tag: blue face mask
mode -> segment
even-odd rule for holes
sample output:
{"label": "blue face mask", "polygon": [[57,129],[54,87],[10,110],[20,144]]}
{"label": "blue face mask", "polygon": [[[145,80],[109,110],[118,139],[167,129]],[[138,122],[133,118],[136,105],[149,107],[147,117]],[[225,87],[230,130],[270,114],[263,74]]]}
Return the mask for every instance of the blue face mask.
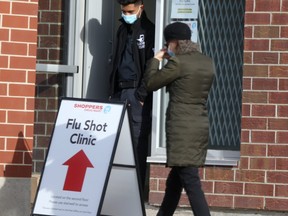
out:
{"label": "blue face mask", "polygon": [[171,57],[175,56],[175,53],[168,48],[167,50],[167,54]]}
{"label": "blue face mask", "polygon": [[136,14],[129,15],[125,15],[122,11],[122,17],[127,24],[133,24],[137,19],[137,15],[140,9],[140,7]]}

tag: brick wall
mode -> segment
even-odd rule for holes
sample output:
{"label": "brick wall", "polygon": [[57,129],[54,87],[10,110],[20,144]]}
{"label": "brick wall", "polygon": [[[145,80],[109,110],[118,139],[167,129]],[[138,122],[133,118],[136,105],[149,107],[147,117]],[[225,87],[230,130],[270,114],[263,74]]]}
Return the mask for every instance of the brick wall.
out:
{"label": "brick wall", "polygon": [[36,47],[37,35],[37,22],[38,0],[23,0],[21,1],[0,1],[0,102],[0,177],[31,177],[33,137],[35,80]]}
{"label": "brick wall", "polygon": [[[50,136],[54,125],[54,121],[57,114],[59,98],[62,94],[62,80],[64,76],[63,74],[58,74],[44,73],[40,71],[37,72],[36,81],[35,122],[35,131],[34,136],[35,136],[33,156],[33,172],[41,172],[49,143],[50,141]],[[39,0],[38,40],[37,53],[37,62],[47,64],[64,64],[63,56],[64,14],[64,0]]]}
{"label": "brick wall", "polygon": [[[288,211],[288,65],[288,0],[246,0],[244,56],[243,87],[242,123],[241,158],[237,167],[206,167],[200,170],[203,187],[210,207],[221,207],[237,209],[252,209],[274,211]],[[161,203],[165,187],[165,181],[169,170],[162,165],[155,164],[151,165],[149,202],[156,205]],[[189,206],[186,195],[182,195],[180,205]]]}

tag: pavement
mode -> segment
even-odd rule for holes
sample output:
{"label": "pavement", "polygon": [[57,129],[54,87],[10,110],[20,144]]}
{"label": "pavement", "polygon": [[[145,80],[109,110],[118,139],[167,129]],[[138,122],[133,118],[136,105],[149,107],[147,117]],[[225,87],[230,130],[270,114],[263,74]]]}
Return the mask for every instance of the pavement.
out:
{"label": "pavement", "polygon": [[[244,210],[222,209],[210,210],[211,216],[288,216],[288,212],[283,212],[255,211]],[[195,214],[193,214],[191,209],[187,207],[183,208],[184,207],[178,207],[175,212],[174,215],[175,216],[192,216]],[[156,215],[158,211],[159,207],[152,206],[148,204],[145,204],[146,212],[146,216],[156,216]]]}

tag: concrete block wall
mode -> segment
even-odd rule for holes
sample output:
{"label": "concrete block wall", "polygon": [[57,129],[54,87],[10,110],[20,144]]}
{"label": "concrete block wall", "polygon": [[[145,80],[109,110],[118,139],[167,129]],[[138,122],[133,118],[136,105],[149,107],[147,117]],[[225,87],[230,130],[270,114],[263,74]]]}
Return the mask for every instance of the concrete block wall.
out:
{"label": "concrete block wall", "polygon": [[6,1],[0,1],[0,202],[1,216],[10,216],[29,215],[30,209],[30,180],[32,168],[32,157],[34,126],[34,113],[35,77],[37,38],[37,24],[38,0]]}
{"label": "concrete block wall", "polygon": [[[241,159],[236,167],[206,167],[200,170],[203,187],[209,204],[212,208],[241,209],[270,211],[288,211],[288,88],[288,0],[246,0],[244,56],[242,122],[241,153]],[[152,163],[150,174],[150,186],[149,203],[157,205],[161,203],[165,187],[165,181],[169,170],[162,165]],[[180,205],[189,206],[187,198],[183,193]]]}

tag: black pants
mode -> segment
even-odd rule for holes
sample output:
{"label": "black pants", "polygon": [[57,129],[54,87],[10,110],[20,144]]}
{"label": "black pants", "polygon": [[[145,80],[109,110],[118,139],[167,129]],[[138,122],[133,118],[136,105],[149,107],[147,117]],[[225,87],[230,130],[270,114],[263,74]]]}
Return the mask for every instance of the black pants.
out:
{"label": "black pants", "polygon": [[172,216],[178,205],[181,195],[183,188],[184,188],[188,197],[194,216],[210,216],[210,212],[205,198],[204,193],[201,188],[201,184],[198,171],[198,168],[188,167],[173,167],[170,172],[166,182],[166,188],[164,198],[161,206],[156,216]]}
{"label": "black pants", "polygon": [[146,171],[147,164],[146,162],[148,154],[149,137],[151,130],[151,106],[152,102],[149,99],[145,101],[143,107],[139,100],[135,96],[136,88],[130,88],[128,89],[123,89],[117,94],[116,94],[114,99],[118,99],[122,101],[127,101],[131,116],[130,120],[132,137],[134,145],[136,152],[136,157],[138,164],[138,168],[140,175],[140,181],[143,191],[145,187]]}

